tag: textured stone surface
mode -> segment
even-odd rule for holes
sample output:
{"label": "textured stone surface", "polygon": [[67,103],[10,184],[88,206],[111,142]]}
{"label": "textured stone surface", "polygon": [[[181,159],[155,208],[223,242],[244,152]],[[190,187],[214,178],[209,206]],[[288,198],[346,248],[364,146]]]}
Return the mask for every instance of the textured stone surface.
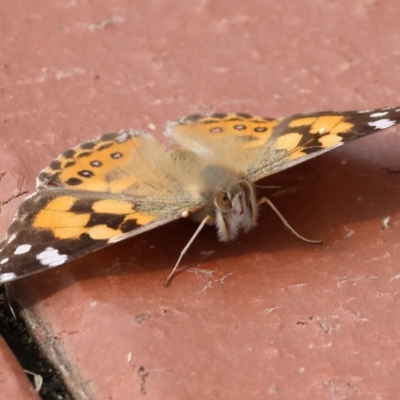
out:
{"label": "textured stone surface", "polygon": [[[323,246],[305,244],[291,235],[267,206],[263,209],[258,228],[229,245],[219,243],[212,229],[205,229],[185,256],[183,266],[195,268],[177,275],[167,290],[162,283],[196,226],[186,221],[178,221],[86,257],[72,264],[18,282],[9,288],[23,307],[23,314],[42,347],[59,368],[77,399],[131,398],[174,399],[232,398],[323,399],[396,399],[399,391],[400,327],[399,303],[400,165],[400,133],[393,129],[347,146],[268,179],[263,184],[282,186],[280,190],[267,192],[281,212],[303,236],[323,239]],[[167,1],[159,2],[118,0],[99,2],[24,0],[8,5],[0,2],[2,48],[0,77],[2,158],[0,164],[1,233],[5,231],[25,191],[33,191],[35,174],[63,150],[106,132],[133,127],[152,131],[161,139],[163,122],[194,112],[240,111],[274,117],[298,112],[328,109],[348,110],[400,104],[398,5],[394,2],[360,1],[313,2],[303,1]],[[381,225],[384,217],[391,217],[386,230]]]}

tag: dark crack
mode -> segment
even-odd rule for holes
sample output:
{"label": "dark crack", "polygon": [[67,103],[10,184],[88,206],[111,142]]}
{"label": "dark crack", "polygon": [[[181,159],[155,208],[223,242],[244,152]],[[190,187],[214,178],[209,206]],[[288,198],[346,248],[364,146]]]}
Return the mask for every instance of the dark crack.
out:
{"label": "dark crack", "polygon": [[165,308],[161,310],[161,313],[157,314],[145,314],[145,313],[138,315],[135,317],[135,321],[139,324],[141,324],[148,319],[153,319],[161,317],[164,317],[168,312],[169,311]]}
{"label": "dark crack", "polygon": [[[29,192],[22,189],[21,185],[18,184],[18,193],[15,194],[11,196],[11,197],[4,201],[0,201],[0,213],[3,206],[8,204],[9,203],[13,200],[21,196],[28,194]],[[0,183],[1,181],[7,173],[8,172],[3,172],[5,173],[0,174]]]}
{"label": "dark crack", "polygon": [[141,379],[140,390],[141,393],[146,394],[146,378],[148,377],[149,373],[147,372],[146,371],[144,366],[140,366],[137,373],[140,379]]}

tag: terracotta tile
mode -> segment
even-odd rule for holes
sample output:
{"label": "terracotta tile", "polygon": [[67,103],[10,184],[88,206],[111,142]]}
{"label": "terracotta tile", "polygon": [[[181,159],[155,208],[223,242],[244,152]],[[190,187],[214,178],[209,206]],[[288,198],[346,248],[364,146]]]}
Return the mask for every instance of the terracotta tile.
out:
{"label": "terracotta tile", "polygon": [[[400,351],[399,342],[399,243],[400,143],[397,130],[393,129],[354,143],[268,179],[262,184],[281,185],[281,190],[267,192],[281,212],[302,235],[323,240],[322,246],[305,244],[291,235],[267,206],[263,210],[258,228],[229,245],[219,243],[213,229],[204,229],[185,257],[182,266],[195,269],[181,272],[166,290],[162,284],[196,226],[186,221],[178,221],[83,258],[71,264],[17,282],[9,287],[43,350],[59,368],[76,399],[135,398],[168,399],[241,398],[318,399],[332,398],[397,399]],[[260,1],[136,2],[117,0],[106,2],[18,1],[13,8],[0,4],[3,26],[2,51],[6,56],[0,74],[3,157],[0,162],[3,202],[1,228],[4,233],[25,190],[33,191],[35,174],[65,149],[106,132],[131,127],[150,130],[154,123],[160,141],[164,121],[195,112],[240,111],[272,116],[324,109],[359,109],[399,104],[400,73],[396,56],[400,37],[397,6],[393,3],[355,2]],[[384,217],[390,217],[387,229],[380,227]]]}
{"label": "terracotta tile", "polygon": [[0,338],[0,399],[5,400],[11,399],[26,400],[39,400],[39,396],[36,392],[26,376],[20,365],[1,336]]}

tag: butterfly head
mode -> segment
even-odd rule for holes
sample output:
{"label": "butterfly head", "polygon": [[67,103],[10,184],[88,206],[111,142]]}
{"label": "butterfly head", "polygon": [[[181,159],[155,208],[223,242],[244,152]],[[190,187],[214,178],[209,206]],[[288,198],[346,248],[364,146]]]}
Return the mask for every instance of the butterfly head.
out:
{"label": "butterfly head", "polygon": [[231,169],[216,163],[210,163],[202,168],[197,179],[195,179],[197,191],[202,198],[205,205],[199,210],[192,214],[191,218],[199,222],[203,221],[207,216],[211,217],[207,224],[216,225],[218,236],[220,241],[227,242],[235,239],[241,230],[246,232],[256,225],[258,214],[258,203],[256,197],[254,185],[250,180],[243,178],[244,173],[240,171]]}
{"label": "butterfly head", "polygon": [[256,225],[258,213],[258,205],[255,194],[254,185],[250,182],[244,179],[238,181],[235,185],[229,186],[217,193],[213,201],[215,212],[215,223],[217,228],[219,239],[226,242],[235,239],[239,231],[242,229],[246,232]]}

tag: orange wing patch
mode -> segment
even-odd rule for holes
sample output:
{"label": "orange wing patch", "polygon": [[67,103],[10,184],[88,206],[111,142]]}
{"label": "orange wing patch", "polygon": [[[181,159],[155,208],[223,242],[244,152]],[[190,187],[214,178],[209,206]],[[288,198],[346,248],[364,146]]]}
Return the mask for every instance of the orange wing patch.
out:
{"label": "orange wing patch", "polygon": [[40,229],[48,229],[56,239],[76,239],[85,234],[89,235],[91,239],[98,240],[107,240],[113,237],[119,236],[126,232],[131,230],[135,225],[142,226],[147,224],[155,220],[156,216],[133,210],[134,206],[130,203],[125,201],[109,199],[101,200],[92,203],[90,207],[86,207],[86,212],[79,208],[80,199],[70,196],[61,196],[50,201],[33,219],[33,227]]}
{"label": "orange wing patch", "polygon": [[332,115],[328,116],[314,117],[309,117],[299,118],[294,120],[289,123],[289,127],[292,128],[296,127],[309,126],[309,133],[314,134],[323,134],[328,133],[333,134],[344,133],[352,128],[354,125],[348,122],[343,122],[344,117],[340,115]]}
{"label": "orange wing patch", "polygon": [[131,176],[116,177],[113,171],[126,169],[131,162],[131,156],[141,145],[142,137],[127,135],[121,134],[110,134],[104,135],[96,141],[85,143],[76,148],[68,150],[52,162],[50,166],[42,171],[39,177],[40,184],[50,187],[71,187],[75,189],[99,192],[104,192],[117,193],[130,187],[136,183],[138,183],[138,179]]}
{"label": "orange wing patch", "polygon": [[[246,147],[257,147],[262,145],[268,141],[272,134],[274,128],[280,121],[280,119],[271,119],[240,113],[232,113],[228,114],[217,113],[206,116],[193,115],[183,118],[177,122],[169,123],[170,127],[178,134],[184,135],[187,137],[194,133],[197,136],[207,135],[220,140],[235,137],[242,137],[247,139]],[[195,126],[195,132],[193,129]]]}
{"label": "orange wing patch", "polygon": [[[344,121],[344,115],[324,115],[322,116],[306,116],[294,119],[288,124],[289,132],[281,136],[276,139],[275,145],[278,150],[285,150],[289,152],[288,159],[293,160],[307,155],[307,150],[319,148],[321,150],[339,145],[344,142],[342,135],[354,128],[354,124]],[[301,129],[302,132],[295,131]],[[294,132],[290,132],[292,128]]]}

